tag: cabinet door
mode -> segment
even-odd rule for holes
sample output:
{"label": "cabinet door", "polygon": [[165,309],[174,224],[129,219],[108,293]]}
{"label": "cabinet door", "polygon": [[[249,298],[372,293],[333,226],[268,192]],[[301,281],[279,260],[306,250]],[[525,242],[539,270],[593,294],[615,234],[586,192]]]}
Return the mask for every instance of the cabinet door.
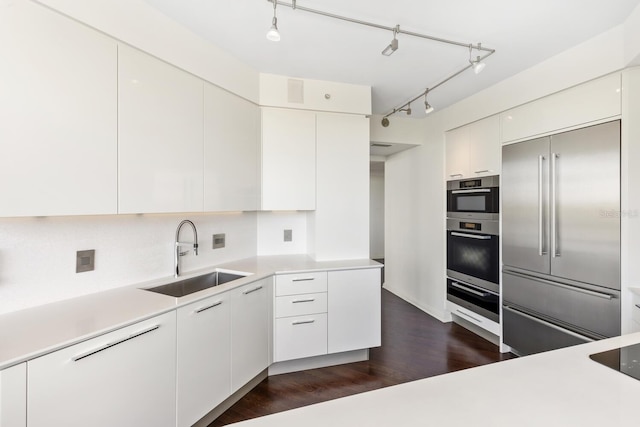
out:
{"label": "cabinet door", "polygon": [[174,311],[66,348],[28,362],[28,400],[27,404],[29,427],[50,426],[81,427],[90,426],[103,427],[124,426],[175,426],[176,418],[175,382],[176,366],[176,316]]}
{"label": "cabinet door", "polygon": [[327,354],[327,313],[321,313],[319,314],[310,314],[294,317],[276,318],[275,325],[274,362],[290,360]]}
{"label": "cabinet door", "polygon": [[496,175],[500,174],[500,156],[501,152],[500,135],[500,123],[499,116],[495,115],[476,122],[466,126],[466,130],[468,142],[468,172],[471,177],[478,177]]}
{"label": "cabinet door", "polygon": [[231,394],[231,305],[228,292],[181,308],[177,310],[177,427],[188,427],[192,425],[225,399]]}
{"label": "cabinet door", "polygon": [[368,269],[337,271],[328,273],[328,352],[333,353],[381,346],[381,296],[380,269]]}
{"label": "cabinet door", "polygon": [[239,97],[205,82],[204,94],[204,211],[252,211],[258,209],[258,167],[259,133],[258,128],[259,110],[257,106]]}
{"label": "cabinet door", "polygon": [[465,178],[469,177],[468,158],[468,148],[466,126],[446,132],[446,137],[446,179],[451,180]]}
{"label": "cabinet door", "polygon": [[20,1],[3,5],[0,15],[0,118],[0,146],[3,150],[0,159],[0,216],[24,216],[114,214],[117,209],[117,43],[101,34],[32,2]]}
{"label": "cabinet door", "polygon": [[26,407],[27,391],[27,384],[26,363],[23,363],[0,371],[0,427],[26,427],[26,421],[27,411]]}
{"label": "cabinet door", "polygon": [[119,213],[129,213],[198,212],[203,210],[203,82],[190,74],[127,46],[120,45],[118,56],[118,110],[119,142],[118,147]]}
{"label": "cabinet door", "polygon": [[269,325],[270,320],[268,304],[272,301],[269,297],[271,293],[271,278],[249,284],[232,291],[232,392],[236,391],[269,366]]}
{"label": "cabinet door", "polygon": [[316,203],[316,120],[315,113],[304,111],[262,108],[262,195],[261,206],[262,210],[314,210]]}

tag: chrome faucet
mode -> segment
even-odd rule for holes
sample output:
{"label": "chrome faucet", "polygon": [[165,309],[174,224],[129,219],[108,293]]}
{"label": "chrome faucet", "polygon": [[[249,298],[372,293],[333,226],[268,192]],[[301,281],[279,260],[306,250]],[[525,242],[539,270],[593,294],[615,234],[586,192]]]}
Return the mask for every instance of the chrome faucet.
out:
{"label": "chrome faucet", "polygon": [[[190,251],[188,250],[180,252],[180,248],[183,246],[192,246],[195,255],[198,256],[198,244],[197,231],[195,226],[192,221],[188,220],[183,220],[178,226],[176,230],[175,241],[174,264],[174,275],[176,278],[180,276],[179,261],[179,257],[186,255]],[[179,236],[181,228],[184,224],[189,224],[191,227],[193,232],[194,240],[193,242],[179,242]]]}

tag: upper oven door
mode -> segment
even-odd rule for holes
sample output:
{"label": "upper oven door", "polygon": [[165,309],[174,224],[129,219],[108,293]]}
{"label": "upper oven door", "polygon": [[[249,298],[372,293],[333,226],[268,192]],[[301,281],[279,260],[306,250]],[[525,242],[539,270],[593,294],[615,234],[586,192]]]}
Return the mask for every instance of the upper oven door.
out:
{"label": "upper oven door", "polygon": [[[499,280],[499,237],[497,231],[498,226],[497,221],[481,221],[467,222],[449,218],[447,222],[447,274],[452,277],[497,291]],[[480,229],[466,228],[475,225]]]}
{"label": "upper oven door", "polygon": [[467,180],[452,181],[448,182],[447,199],[447,209],[449,218],[468,218],[498,220],[499,200],[498,176]]}

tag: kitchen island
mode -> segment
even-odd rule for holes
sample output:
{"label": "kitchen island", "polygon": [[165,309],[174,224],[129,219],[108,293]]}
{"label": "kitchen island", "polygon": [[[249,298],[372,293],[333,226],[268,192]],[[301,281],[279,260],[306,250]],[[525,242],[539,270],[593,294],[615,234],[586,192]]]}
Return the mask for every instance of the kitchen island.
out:
{"label": "kitchen island", "polygon": [[638,400],[640,396],[640,381],[622,374],[591,360],[588,355],[624,346],[640,343],[640,333],[638,333],[501,362],[411,382],[279,413],[234,424],[239,427],[348,426],[526,426],[627,426],[638,425]]}

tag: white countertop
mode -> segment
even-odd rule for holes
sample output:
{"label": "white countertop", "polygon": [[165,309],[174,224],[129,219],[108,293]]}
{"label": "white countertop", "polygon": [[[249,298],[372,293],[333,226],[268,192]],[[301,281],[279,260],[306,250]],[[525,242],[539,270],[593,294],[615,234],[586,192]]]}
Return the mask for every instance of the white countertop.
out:
{"label": "white countertop", "polygon": [[623,346],[640,343],[640,333],[636,333],[540,354],[500,362],[359,394],[238,423],[233,426],[251,427],[380,426],[537,426],[587,427],[596,426],[632,426],[640,424],[640,381],[622,374],[589,359],[588,355]]}
{"label": "white countertop", "polygon": [[[53,351],[175,309],[179,307],[275,274],[367,268],[379,268],[381,264],[368,260],[324,261],[318,262],[305,255],[291,255],[289,256],[271,256],[250,258],[214,266],[186,274],[178,279],[169,277],[79,297],[2,315],[0,315],[0,370]],[[140,288],[147,288],[200,275],[218,269],[252,273],[248,277],[178,298],[147,291]]]}

